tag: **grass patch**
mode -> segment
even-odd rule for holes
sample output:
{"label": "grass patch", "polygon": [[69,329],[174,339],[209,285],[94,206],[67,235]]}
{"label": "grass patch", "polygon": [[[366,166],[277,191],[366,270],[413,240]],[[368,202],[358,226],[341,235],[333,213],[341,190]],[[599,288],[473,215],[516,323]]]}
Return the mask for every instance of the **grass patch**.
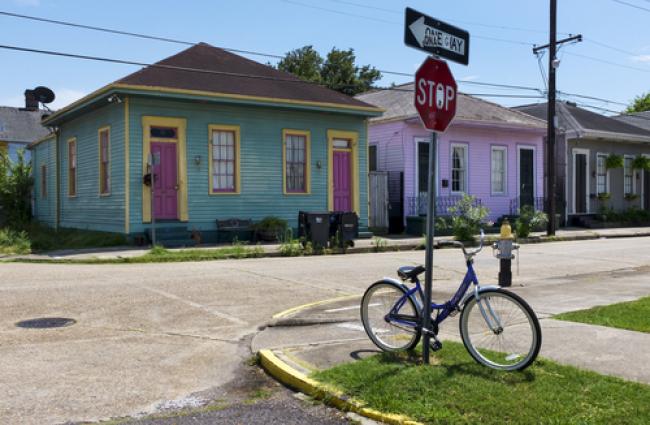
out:
{"label": "grass patch", "polygon": [[650,333],[650,297],[645,297],[635,301],[618,303],[605,306],[599,306],[588,309],[565,313],[554,316],[555,319],[599,325],[641,332]]}
{"label": "grass patch", "polygon": [[328,370],[316,372],[313,377],[342,391],[346,394],[364,402],[370,407],[388,413],[404,414],[415,420],[430,424],[540,424],[645,424],[650,422],[650,386],[626,381],[563,365],[547,360],[539,360],[523,372],[502,372],[489,369],[474,362],[460,343],[446,342],[444,348],[434,354],[436,365],[425,366],[408,359],[406,354],[379,354],[357,362],[343,364]]}
{"label": "grass patch", "polygon": [[168,250],[157,245],[145,254],[140,256],[130,257],[104,258],[70,259],[59,259],[53,260],[47,259],[17,259],[11,260],[12,262],[35,263],[89,264],[132,264],[153,263],[176,262],[205,261],[227,259],[254,258],[261,257],[264,253],[263,248],[258,246],[250,247],[239,244],[234,246],[215,249],[198,249],[176,250]]}
{"label": "grass patch", "polygon": [[72,249],[97,248],[127,245],[128,241],[124,235],[115,233],[73,229],[61,228],[57,230],[37,223],[33,223],[17,229],[5,228],[0,230],[0,254],[28,254],[32,252]]}

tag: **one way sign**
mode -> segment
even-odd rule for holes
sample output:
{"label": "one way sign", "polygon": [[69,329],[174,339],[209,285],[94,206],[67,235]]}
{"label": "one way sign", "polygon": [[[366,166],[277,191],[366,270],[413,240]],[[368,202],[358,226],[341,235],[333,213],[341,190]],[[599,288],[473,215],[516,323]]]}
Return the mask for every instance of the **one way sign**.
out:
{"label": "one way sign", "polygon": [[435,19],[415,10],[410,8],[406,8],[405,17],[405,34],[404,38],[405,44],[409,46],[452,61],[467,65],[469,61],[469,33],[461,29]]}

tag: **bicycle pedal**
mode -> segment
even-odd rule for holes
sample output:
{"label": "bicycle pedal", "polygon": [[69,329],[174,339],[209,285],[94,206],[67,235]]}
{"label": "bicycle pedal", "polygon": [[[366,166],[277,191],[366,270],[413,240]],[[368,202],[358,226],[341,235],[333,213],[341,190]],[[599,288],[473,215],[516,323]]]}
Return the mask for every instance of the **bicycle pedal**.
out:
{"label": "bicycle pedal", "polygon": [[439,341],[430,341],[430,343],[429,344],[432,351],[437,351],[441,349],[442,349],[442,343]]}

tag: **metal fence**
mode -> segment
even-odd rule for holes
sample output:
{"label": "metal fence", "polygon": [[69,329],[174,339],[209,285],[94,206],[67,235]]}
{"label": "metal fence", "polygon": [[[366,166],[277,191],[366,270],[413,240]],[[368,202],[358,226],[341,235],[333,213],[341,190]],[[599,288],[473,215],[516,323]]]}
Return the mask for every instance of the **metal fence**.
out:
{"label": "metal fence", "polygon": [[[521,197],[517,197],[510,200],[510,215],[518,215],[520,209],[522,205]],[[527,204],[533,206],[535,210],[539,210],[543,211],[545,208],[545,197],[534,197],[532,203],[524,203],[523,205]]]}
{"label": "metal fence", "polygon": [[[423,216],[427,214],[428,200],[427,194],[421,194],[421,195],[407,198],[407,215],[412,216]],[[462,198],[462,196],[444,196],[442,197],[436,197],[435,210],[437,215],[450,215],[449,208],[455,206]],[[482,200],[474,197],[473,206],[478,206],[482,205]]]}

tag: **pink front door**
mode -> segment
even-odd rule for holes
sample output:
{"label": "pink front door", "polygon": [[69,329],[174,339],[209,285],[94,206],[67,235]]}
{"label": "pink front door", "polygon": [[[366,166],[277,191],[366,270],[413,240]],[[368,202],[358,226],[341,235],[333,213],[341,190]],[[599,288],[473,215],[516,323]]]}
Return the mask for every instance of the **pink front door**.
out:
{"label": "pink front door", "polygon": [[154,204],[153,211],[155,219],[178,219],[178,203],[177,192],[178,188],[177,173],[177,160],[176,143],[167,143],[153,142],[151,145],[151,151],[153,155],[159,154],[160,159],[158,164],[154,166],[155,181],[154,190]]}
{"label": "pink front door", "polygon": [[351,161],[351,153],[348,151],[340,151],[334,150],[333,155],[333,186],[334,208],[335,211],[352,211],[352,196]]}

